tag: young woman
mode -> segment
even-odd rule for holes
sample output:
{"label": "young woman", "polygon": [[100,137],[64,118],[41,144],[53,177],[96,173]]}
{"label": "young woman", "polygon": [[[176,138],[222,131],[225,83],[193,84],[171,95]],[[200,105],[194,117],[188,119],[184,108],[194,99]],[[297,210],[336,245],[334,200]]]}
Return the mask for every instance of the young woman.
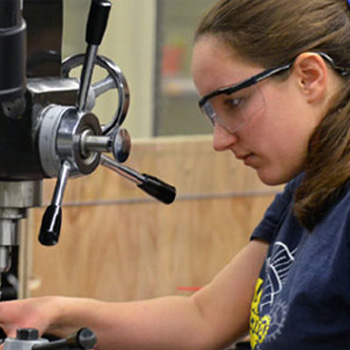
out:
{"label": "young woman", "polygon": [[219,0],[201,22],[195,36],[192,67],[194,81],[200,96],[199,105],[214,127],[214,150],[230,151],[248,166],[254,168],[262,181],[270,185],[287,183],[284,193],[277,196],[262,221],[252,234],[251,241],[211,283],[190,297],[168,297],[146,301],[123,303],[110,303],[89,299],[47,297],[0,304],[0,324],[9,336],[13,336],[17,327],[30,326],[62,337],[85,325],[96,332],[98,339],[97,349],[151,349],[182,350],[221,349],[246,334],[250,329],[251,348],[262,350],[344,350],[350,348],[350,187],[350,5],[344,0]]}

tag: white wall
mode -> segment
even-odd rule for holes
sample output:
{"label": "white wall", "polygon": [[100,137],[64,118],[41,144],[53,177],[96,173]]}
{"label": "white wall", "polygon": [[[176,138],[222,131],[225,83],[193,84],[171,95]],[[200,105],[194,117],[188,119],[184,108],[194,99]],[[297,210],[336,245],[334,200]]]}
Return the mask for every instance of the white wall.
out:
{"label": "white wall", "polygon": [[[121,68],[128,82],[131,93],[131,104],[125,125],[133,137],[148,137],[152,135],[154,80],[156,10],[156,0],[113,0],[112,8],[107,29],[99,54],[109,57]],[[85,51],[85,25],[91,0],[64,0],[64,22],[63,53],[64,57]],[[108,122],[116,108],[116,102],[117,94],[115,89],[100,97],[94,112],[102,122]],[[100,76],[98,70],[96,76]]]}

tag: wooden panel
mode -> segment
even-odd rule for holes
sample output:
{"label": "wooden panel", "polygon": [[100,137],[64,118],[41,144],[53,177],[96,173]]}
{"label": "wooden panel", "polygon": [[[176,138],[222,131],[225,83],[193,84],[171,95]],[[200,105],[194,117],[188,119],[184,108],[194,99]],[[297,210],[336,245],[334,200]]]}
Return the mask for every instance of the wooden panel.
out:
{"label": "wooden panel", "polygon": [[[225,153],[220,154],[212,152],[209,139],[158,140],[150,142],[141,142],[136,145],[128,165],[157,176],[176,185],[178,189],[178,198],[174,204],[167,206],[147,197],[131,184],[104,169],[99,170],[88,178],[75,180],[69,184],[65,198],[64,216],[60,242],[56,247],[44,247],[38,244],[36,238],[44,208],[31,210],[31,229],[33,236],[32,276],[36,282],[32,287],[32,296],[53,294],[94,297],[106,300],[121,301],[149,298],[163,295],[185,293],[178,287],[201,287],[217,273],[248,240],[252,230],[259,221],[278,188],[268,188],[260,184],[254,172],[234,160],[231,154]],[[46,202],[52,189],[52,181],[46,181],[44,188]]]}

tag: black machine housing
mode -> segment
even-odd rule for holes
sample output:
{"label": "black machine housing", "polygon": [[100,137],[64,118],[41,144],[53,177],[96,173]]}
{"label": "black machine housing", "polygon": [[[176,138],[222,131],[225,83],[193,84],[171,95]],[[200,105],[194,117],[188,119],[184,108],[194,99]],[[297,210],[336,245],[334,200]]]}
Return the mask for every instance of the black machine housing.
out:
{"label": "black machine housing", "polygon": [[0,2],[0,149],[0,181],[37,180],[45,177],[45,173],[41,167],[38,150],[36,121],[33,117],[33,103],[31,94],[28,92],[26,84],[28,78],[56,76],[60,76],[63,7],[62,0],[52,0],[48,1],[36,0],[24,0],[22,9],[22,0],[5,0]]}

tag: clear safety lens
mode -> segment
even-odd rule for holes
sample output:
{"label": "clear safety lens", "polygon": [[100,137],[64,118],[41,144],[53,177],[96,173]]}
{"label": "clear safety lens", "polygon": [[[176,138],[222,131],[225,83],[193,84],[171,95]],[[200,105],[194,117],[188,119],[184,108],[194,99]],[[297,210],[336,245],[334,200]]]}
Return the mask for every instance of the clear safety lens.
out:
{"label": "clear safety lens", "polygon": [[210,122],[214,127],[217,123],[231,133],[235,133],[236,132],[250,121],[250,120],[256,113],[264,108],[265,104],[263,96],[258,86],[254,85],[253,86],[243,89],[231,94],[227,94],[223,93],[208,99],[202,106],[202,110],[209,119]]}

